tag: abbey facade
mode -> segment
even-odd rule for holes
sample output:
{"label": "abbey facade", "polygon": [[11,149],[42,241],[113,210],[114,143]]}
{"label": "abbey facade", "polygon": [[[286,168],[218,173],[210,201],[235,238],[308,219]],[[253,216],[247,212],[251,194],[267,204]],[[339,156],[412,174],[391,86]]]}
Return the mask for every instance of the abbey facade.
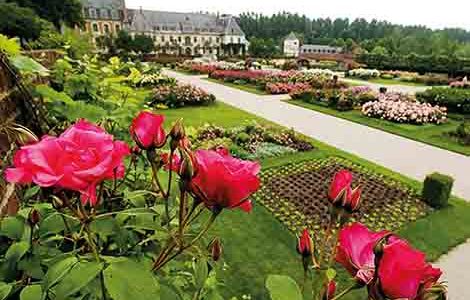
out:
{"label": "abbey facade", "polygon": [[82,0],[85,23],[84,30],[92,35],[94,39],[104,35],[115,35],[121,30],[126,30],[132,36],[143,34],[153,39],[155,46],[155,52],[165,54],[193,56],[214,54],[223,56],[242,55],[247,51],[248,42],[235,17],[230,15],[223,15],[204,13],[187,13],[156,11],[139,9],[128,9],[124,0]]}

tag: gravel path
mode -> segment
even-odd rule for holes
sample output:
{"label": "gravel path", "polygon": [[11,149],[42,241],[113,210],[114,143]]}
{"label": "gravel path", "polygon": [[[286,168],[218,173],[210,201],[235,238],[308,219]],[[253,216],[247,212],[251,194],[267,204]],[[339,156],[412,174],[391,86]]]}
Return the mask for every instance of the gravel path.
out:
{"label": "gravel path", "polygon": [[[202,76],[190,76],[170,71],[164,71],[169,75],[183,82],[189,83],[202,88],[212,93],[221,101],[287,127],[292,128],[301,133],[328,144],[371,161],[407,176],[421,181],[428,174],[436,171],[453,176],[455,180],[453,193],[465,199],[470,200],[470,157],[448,151],[355,123],[296,106],[281,101],[289,96],[260,96],[204,80]],[[470,300],[470,242],[456,248],[447,255],[441,258],[437,264],[446,272],[446,278],[449,282],[450,300]],[[419,87],[405,87],[415,89]]]}

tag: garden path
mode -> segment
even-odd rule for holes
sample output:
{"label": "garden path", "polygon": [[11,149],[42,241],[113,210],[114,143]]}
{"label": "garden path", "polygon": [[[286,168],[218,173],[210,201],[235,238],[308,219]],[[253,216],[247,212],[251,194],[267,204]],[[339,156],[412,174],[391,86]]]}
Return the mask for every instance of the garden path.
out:
{"label": "garden path", "polygon": [[[296,106],[283,102],[289,96],[261,96],[204,80],[204,76],[191,76],[166,70],[166,73],[182,82],[190,83],[212,93],[221,101],[279,124],[296,130],[301,133],[358,156],[420,181],[424,179],[427,174],[437,171],[441,173],[450,175],[455,178],[454,194],[470,201],[470,180],[468,175],[470,170],[470,157],[448,151],[355,123]],[[437,264],[445,271],[446,278],[449,282],[450,300],[470,300],[470,242],[456,248],[447,255],[442,257]]]}

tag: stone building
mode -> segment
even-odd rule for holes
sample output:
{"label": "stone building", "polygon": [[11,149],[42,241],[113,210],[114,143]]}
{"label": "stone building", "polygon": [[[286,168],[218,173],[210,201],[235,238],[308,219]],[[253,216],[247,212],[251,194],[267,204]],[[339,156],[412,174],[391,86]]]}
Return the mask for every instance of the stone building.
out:
{"label": "stone building", "polygon": [[286,57],[297,57],[299,54],[300,41],[297,37],[292,31],[284,40],[283,43],[283,52]]}
{"label": "stone building", "polygon": [[339,54],[343,52],[343,49],[339,47],[335,47],[324,45],[318,45],[306,44],[302,45],[300,41],[295,34],[291,32],[283,41],[283,52],[286,57],[298,57],[299,55],[316,54],[321,55],[325,54],[330,55]]}
{"label": "stone building", "polygon": [[120,30],[126,30],[133,36],[141,34],[147,35],[153,39],[156,53],[193,56],[214,54],[223,56],[244,55],[248,47],[248,42],[235,17],[230,15],[223,15],[204,13],[184,13],[157,11],[138,9],[127,9],[124,0],[82,0],[85,20],[85,30],[93,35],[94,39],[100,36],[115,34]]}

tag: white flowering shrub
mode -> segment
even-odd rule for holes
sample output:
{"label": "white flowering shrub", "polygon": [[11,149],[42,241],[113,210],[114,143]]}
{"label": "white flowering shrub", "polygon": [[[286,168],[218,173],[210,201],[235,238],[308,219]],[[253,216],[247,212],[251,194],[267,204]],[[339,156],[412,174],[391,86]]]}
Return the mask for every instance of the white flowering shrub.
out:
{"label": "white flowering shrub", "polygon": [[446,121],[447,115],[447,111],[445,107],[433,106],[428,103],[422,103],[415,101],[404,101],[382,100],[366,102],[362,107],[362,113],[369,117],[378,118],[400,123],[421,124],[425,124],[429,123],[440,124]]}
{"label": "white flowering shrub", "polygon": [[380,71],[379,71],[375,69],[368,69],[360,68],[358,69],[350,70],[348,73],[349,76],[353,77],[357,77],[363,79],[367,79],[376,78],[380,77],[381,74]]}

